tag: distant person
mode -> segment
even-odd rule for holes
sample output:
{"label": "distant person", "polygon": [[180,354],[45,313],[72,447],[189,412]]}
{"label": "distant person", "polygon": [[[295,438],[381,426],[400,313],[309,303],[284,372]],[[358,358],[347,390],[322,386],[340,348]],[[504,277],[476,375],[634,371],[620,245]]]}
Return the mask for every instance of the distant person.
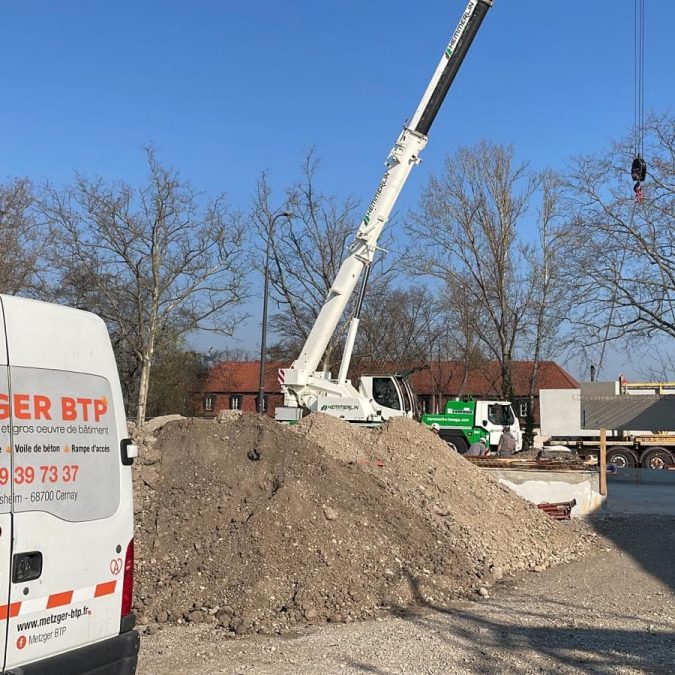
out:
{"label": "distant person", "polygon": [[476,457],[483,457],[490,453],[489,452],[485,438],[481,438],[472,444],[471,445],[465,454],[465,456]]}
{"label": "distant person", "polygon": [[516,440],[514,436],[511,432],[509,426],[504,426],[498,444],[497,453],[498,457],[508,457],[513,455],[516,451]]}

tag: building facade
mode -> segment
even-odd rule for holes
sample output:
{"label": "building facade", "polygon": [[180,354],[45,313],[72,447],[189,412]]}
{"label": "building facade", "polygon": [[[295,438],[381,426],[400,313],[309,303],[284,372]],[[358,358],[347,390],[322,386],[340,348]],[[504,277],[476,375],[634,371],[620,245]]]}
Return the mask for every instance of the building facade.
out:
{"label": "building facade", "polygon": [[[422,412],[441,412],[447,400],[462,396],[484,399],[500,399],[501,377],[499,363],[492,361],[485,362],[478,367],[468,370],[459,361],[440,361],[414,367],[410,379]],[[259,361],[246,362],[223,362],[213,367],[209,372],[202,391],[197,393],[197,408],[204,417],[215,417],[220,410],[239,410],[253,412],[257,410],[259,383]],[[578,388],[578,382],[559,365],[551,361],[539,362],[534,377],[534,400],[529,397],[530,381],[533,376],[534,364],[530,361],[517,361],[512,363],[512,385],[514,396],[512,402],[516,413],[523,422],[533,404],[534,423],[538,423],[538,393],[540,389],[555,389]],[[273,416],[277,406],[283,405],[283,397],[278,379],[278,370],[289,365],[284,362],[266,362],[264,407],[266,414]],[[368,372],[398,372],[410,368],[410,364],[381,363],[369,365]],[[358,376],[360,369],[356,369],[352,376]]]}

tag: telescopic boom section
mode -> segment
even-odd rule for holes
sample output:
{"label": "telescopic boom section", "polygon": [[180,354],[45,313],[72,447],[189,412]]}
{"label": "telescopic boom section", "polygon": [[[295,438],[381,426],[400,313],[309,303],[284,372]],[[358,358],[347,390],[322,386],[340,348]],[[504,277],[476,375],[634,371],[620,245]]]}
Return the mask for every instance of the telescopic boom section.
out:
{"label": "telescopic boom section", "polygon": [[413,166],[420,162],[419,156],[427,142],[427,134],[478,30],[488,10],[492,5],[492,0],[470,0],[421,100],[410,122],[403,130],[385,162],[386,169],[373,198],[361,222],[348,256],[341,265],[330,291],[299,356],[285,373],[285,386],[304,385],[317,367],[365,267],[372,263],[377,247],[377,241]]}

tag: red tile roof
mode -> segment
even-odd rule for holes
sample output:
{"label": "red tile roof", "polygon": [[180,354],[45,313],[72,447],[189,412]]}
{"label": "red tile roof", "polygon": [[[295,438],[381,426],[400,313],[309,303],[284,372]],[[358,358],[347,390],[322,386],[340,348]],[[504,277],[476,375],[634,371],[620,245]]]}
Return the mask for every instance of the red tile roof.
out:
{"label": "red tile roof", "polygon": [[[204,393],[257,393],[259,388],[260,361],[246,362],[238,362],[222,362],[211,368],[208,374],[204,388]],[[289,366],[286,362],[267,361],[265,368],[265,388],[267,392],[280,392],[280,386],[277,380],[277,372],[279,368]]]}
{"label": "red tile roof", "polygon": [[[442,362],[434,364],[428,369],[416,372],[411,377],[411,384],[417,392],[435,392],[454,395],[461,394],[471,394],[484,396],[500,394],[501,378],[499,364],[494,360],[468,371],[464,385],[465,370],[460,362]],[[552,360],[539,363],[535,380],[534,390],[556,388],[578,388],[579,384],[573,377]],[[512,383],[514,395],[518,397],[528,396],[529,391],[529,380],[532,373],[533,363],[529,361],[513,361],[511,371]]]}
{"label": "red tile roof", "polygon": [[[445,361],[432,364],[429,368],[416,371],[411,377],[411,382],[415,391],[420,395],[438,393],[446,395],[470,394],[483,396],[499,395],[500,387],[499,367],[496,361],[487,362],[469,372],[465,386],[460,390],[464,374],[462,363],[453,361]],[[259,386],[259,361],[252,362],[223,362],[210,369],[204,389],[204,393],[257,393]],[[535,386],[535,390],[543,388],[578,388],[578,382],[554,361],[543,361],[539,365]],[[513,390],[516,397],[523,397],[528,395],[528,383],[532,368],[532,361],[514,361],[512,365]],[[286,362],[269,361],[266,363],[265,390],[269,393],[280,393],[280,387],[276,377],[278,369],[290,365]],[[406,365],[383,363],[359,369],[359,372],[385,373],[405,370]]]}

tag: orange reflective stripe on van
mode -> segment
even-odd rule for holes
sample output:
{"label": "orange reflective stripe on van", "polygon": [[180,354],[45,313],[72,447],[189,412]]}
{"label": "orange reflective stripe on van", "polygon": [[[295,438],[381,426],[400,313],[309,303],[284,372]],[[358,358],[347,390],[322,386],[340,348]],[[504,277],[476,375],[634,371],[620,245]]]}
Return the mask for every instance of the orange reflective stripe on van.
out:
{"label": "orange reflective stripe on van", "polygon": [[117,580],[103,582],[95,586],[82,589],[66,591],[39,598],[4,605],[0,605],[0,621],[24,615],[77,603],[114,594],[117,587]]}

